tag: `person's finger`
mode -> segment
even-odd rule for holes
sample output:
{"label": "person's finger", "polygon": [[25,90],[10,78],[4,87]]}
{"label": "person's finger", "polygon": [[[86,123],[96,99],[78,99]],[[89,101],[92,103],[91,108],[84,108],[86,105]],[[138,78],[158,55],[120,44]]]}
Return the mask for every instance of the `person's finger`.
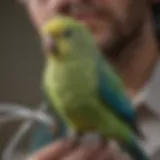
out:
{"label": "person's finger", "polygon": [[121,153],[117,153],[113,154],[112,159],[113,160],[131,160],[127,154],[125,153],[119,152]]}
{"label": "person's finger", "polygon": [[108,160],[131,160],[128,154],[125,153],[121,151],[120,147],[119,147],[118,143],[115,142],[115,141],[111,141],[113,142],[109,143],[108,147],[107,145],[106,147],[100,154],[99,159],[96,160],[105,160],[103,159]]}
{"label": "person's finger", "polygon": [[120,152],[120,148],[118,144],[117,145],[116,141],[111,141],[108,145],[104,151],[105,157],[105,159],[109,159],[107,160],[112,159],[114,160],[114,156],[115,158]]}
{"label": "person's finger", "polygon": [[60,140],[62,141],[58,141],[48,146],[40,151],[39,151],[29,158],[29,160],[43,160],[58,159],[65,154],[67,154],[67,152],[69,152],[72,147],[74,143],[72,140]]}
{"label": "person's finger", "polygon": [[81,147],[77,148],[67,156],[62,159],[65,160],[76,160],[74,159],[79,160],[90,160],[90,159],[94,160],[99,151],[99,147],[97,146],[91,147],[87,146],[89,147]]}
{"label": "person's finger", "polygon": [[[120,160],[131,160],[130,156],[128,154],[124,153],[122,153],[119,159]],[[117,160],[117,159],[116,158],[116,160]]]}
{"label": "person's finger", "polygon": [[[118,160],[114,158],[118,156],[117,155],[120,153],[120,149],[115,141],[110,141],[112,142],[108,143],[104,149],[105,150],[102,150],[99,156],[100,157],[96,159],[101,160],[105,160],[103,159],[108,160]],[[117,159],[119,160],[119,158]]]}

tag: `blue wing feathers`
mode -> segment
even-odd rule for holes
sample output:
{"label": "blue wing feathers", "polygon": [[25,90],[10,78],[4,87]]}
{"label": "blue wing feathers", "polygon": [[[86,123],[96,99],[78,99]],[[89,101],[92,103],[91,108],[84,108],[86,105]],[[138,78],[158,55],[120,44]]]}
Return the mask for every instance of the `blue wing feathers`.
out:
{"label": "blue wing feathers", "polygon": [[134,122],[136,113],[133,107],[131,102],[125,94],[125,91],[122,95],[122,93],[117,93],[116,90],[116,85],[119,85],[117,84],[113,84],[116,83],[113,78],[116,78],[114,77],[110,77],[110,75],[107,75],[103,68],[102,62],[99,66],[98,64],[98,69],[99,85],[100,97],[101,95],[105,103],[109,105],[112,109],[122,117],[126,119],[128,121],[132,123]]}

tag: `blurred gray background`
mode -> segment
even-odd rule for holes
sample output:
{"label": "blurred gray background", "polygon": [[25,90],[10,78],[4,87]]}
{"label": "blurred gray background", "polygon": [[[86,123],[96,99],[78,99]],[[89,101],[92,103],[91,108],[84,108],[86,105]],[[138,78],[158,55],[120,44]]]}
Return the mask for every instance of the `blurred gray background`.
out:
{"label": "blurred gray background", "polygon": [[[22,7],[16,3],[16,0],[0,0],[0,102],[9,102],[13,103],[14,102],[31,106],[37,106],[41,100],[40,85],[40,80],[41,72],[43,65],[43,55],[40,49],[39,37],[37,35],[34,29],[29,20],[29,18],[23,7]],[[148,103],[153,107],[158,109],[159,112],[160,92],[160,84],[159,86],[160,80],[160,68],[158,64],[154,75],[150,84],[151,91],[147,99]],[[5,145],[6,141],[10,135],[12,135],[15,130],[19,124],[19,123],[15,124],[8,124],[3,131],[0,127],[0,136],[1,134],[0,143],[0,152],[2,149]],[[28,144],[24,142],[25,146]]]}
{"label": "blurred gray background", "polygon": [[[40,49],[39,39],[34,29],[29,20],[28,16],[23,7],[22,7],[16,3],[16,0],[0,0],[0,102],[7,102],[23,104],[31,106],[35,106],[38,105],[41,99],[41,95],[39,85],[40,87],[40,82],[41,70],[43,66],[42,61],[43,63],[43,55]],[[5,145],[6,141],[10,135],[12,135],[19,124],[19,123],[15,124],[10,124],[6,126],[2,129],[0,127],[0,152],[2,149]]]}
{"label": "blurred gray background", "polygon": [[42,55],[41,51],[37,49],[40,48],[39,44],[38,37],[33,27],[29,22],[30,22],[27,14],[22,7],[15,2],[17,1],[11,0],[1,0],[0,5],[0,63],[0,101],[14,101],[19,103],[28,104],[37,104],[40,98],[39,85],[40,72],[42,65]]}

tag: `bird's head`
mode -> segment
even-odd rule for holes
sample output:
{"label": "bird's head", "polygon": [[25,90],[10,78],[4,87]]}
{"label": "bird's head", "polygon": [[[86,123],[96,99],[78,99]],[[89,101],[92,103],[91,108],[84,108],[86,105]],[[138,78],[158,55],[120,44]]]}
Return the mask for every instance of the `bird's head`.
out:
{"label": "bird's head", "polygon": [[43,36],[44,34],[44,41],[47,47],[47,52],[50,54],[46,54],[51,56],[55,59],[67,59],[72,57],[72,58],[78,55],[79,57],[82,56],[87,56],[86,53],[90,53],[89,50],[91,47],[93,50],[93,47],[95,44],[92,36],[88,30],[84,25],[79,23],[74,19],[67,16],[57,16],[50,20],[47,24],[43,26],[42,31]]}

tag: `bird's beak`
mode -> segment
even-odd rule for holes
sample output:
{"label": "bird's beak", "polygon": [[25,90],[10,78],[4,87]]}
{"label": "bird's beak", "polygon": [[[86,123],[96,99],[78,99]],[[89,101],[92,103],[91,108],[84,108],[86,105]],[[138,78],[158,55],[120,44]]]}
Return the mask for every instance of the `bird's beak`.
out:
{"label": "bird's beak", "polygon": [[54,55],[58,54],[57,44],[55,39],[53,39],[55,38],[49,35],[45,35],[44,38],[44,44],[45,52],[54,54]]}

